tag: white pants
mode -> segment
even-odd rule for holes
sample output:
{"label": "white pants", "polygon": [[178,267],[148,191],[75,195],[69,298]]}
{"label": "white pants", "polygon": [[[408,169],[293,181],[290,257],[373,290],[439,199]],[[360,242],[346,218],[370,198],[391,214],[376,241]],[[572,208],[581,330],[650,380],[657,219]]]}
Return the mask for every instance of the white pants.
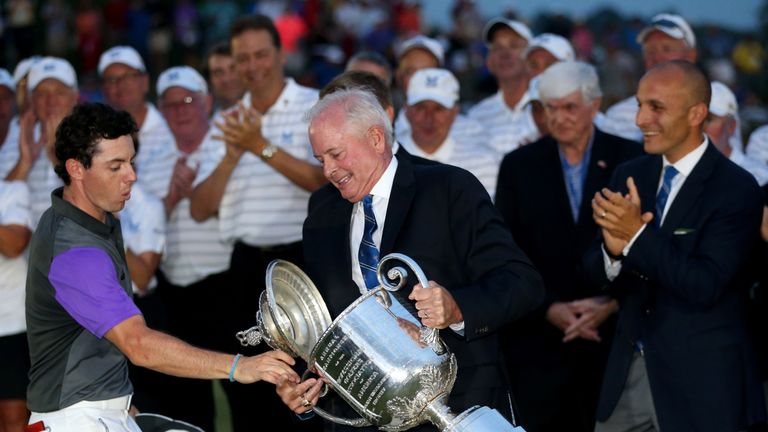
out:
{"label": "white pants", "polygon": [[29,424],[33,424],[40,421],[44,422],[45,432],[142,432],[128,412],[131,395],[102,401],[83,401],[60,410],[44,413],[31,412]]}

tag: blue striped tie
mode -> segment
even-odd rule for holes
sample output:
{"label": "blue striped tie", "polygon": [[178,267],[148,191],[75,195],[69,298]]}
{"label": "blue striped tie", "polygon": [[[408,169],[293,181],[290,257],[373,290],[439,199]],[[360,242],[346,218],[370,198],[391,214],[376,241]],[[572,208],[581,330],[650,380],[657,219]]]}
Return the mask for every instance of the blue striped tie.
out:
{"label": "blue striped tie", "polygon": [[365,284],[368,289],[374,288],[378,285],[376,269],[379,261],[379,252],[373,240],[373,233],[377,230],[377,225],[372,205],[373,195],[366,195],[363,200],[365,220],[363,235],[359,249],[358,257],[361,270]]}
{"label": "blue striped tie", "polygon": [[664,171],[662,187],[661,187],[656,198],[656,208],[655,223],[658,228],[661,224],[661,221],[663,216],[665,207],[671,190],[673,180],[679,172],[671,165],[667,165]]}

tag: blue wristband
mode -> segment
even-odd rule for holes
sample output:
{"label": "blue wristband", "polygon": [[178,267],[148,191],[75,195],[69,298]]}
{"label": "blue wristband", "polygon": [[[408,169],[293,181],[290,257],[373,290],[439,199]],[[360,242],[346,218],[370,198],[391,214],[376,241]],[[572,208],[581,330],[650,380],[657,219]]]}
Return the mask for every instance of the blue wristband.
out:
{"label": "blue wristband", "polygon": [[238,362],[242,356],[243,355],[238,353],[234,358],[232,366],[230,372],[229,377],[229,381],[231,382],[235,382],[234,375],[235,369]]}

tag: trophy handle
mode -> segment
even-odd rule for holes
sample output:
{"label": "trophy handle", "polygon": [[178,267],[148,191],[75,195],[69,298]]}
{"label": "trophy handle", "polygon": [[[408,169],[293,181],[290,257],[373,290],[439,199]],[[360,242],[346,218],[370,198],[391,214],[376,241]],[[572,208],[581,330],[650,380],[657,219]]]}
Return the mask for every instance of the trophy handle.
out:
{"label": "trophy handle", "polygon": [[258,345],[263,341],[267,341],[266,334],[263,330],[264,327],[261,312],[260,310],[256,312],[256,319],[257,325],[245,330],[237,332],[235,336],[239,341],[242,346],[254,346]]}
{"label": "trophy handle", "polygon": [[[371,426],[373,424],[362,418],[352,419],[342,418],[329,413],[318,406],[314,406],[312,410],[325,419],[335,423],[353,427],[364,427]],[[327,383],[324,383],[322,392],[320,393],[319,397],[324,397],[327,393],[329,388]],[[312,371],[307,368],[302,375],[302,382],[306,380]]]}
{"label": "trophy handle", "polygon": [[[393,292],[399,290],[406,282],[408,275],[408,271],[404,268],[400,266],[396,266],[387,271],[385,277],[383,273],[384,268],[383,266],[386,262],[394,259],[403,263],[413,271],[420,284],[424,287],[429,286],[429,280],[418,264],[411,258],[403,254],[397,253],[391,253],[382,258],[377,267],[377,277],[379,284],[387,290]],[[439,337],[439,333],[438,329],[422,326],[420,329],[420,338],[422,342],[430,346],[436,354],[442,354],[446,352],[446,348]]]}

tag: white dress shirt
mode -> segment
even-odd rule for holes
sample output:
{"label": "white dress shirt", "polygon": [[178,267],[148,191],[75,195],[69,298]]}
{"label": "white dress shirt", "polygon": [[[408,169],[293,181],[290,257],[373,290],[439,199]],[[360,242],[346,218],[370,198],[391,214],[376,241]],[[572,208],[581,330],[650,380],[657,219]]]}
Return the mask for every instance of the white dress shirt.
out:
{"label": "white dress shirt", "polygon": [[[389,165],[372,189],[370,193],[373,197],[372,204],[377,227],[373,234],[373,241],[379,251],[381,250],[381,243],[390,196],[398,163],[397,158],[393,157]],[[354,204],[354,208],[351,216],[350,231],[350,245],[352,269],[352,278],[358,287],[362,295],[368,292],[359,263],[358,255],[360,246],[363,236],[365,218],[363,204],[362,200]]]}
{"label": "white dress shirt", "polygon": [[[663,156],[663,164],[657,188],[657,195],[663,184],[663,173],[666,166],[671,165],[679,172],[672,181],[670,192],[658,225],[661,226],[674,200],[687,179],[705,152],[710,141],[705,137],[703,142],[695,149],[673,164],[669,162],[665,156]],[[603,247],[603,253],[606,275],[611,281],[617,277],[621,269],[621,261],[616,261],[612,262]],[[644,224],[637,232],[622,251],[622,255],[626,256],[636,240],[646,228],[647,224]]]}

